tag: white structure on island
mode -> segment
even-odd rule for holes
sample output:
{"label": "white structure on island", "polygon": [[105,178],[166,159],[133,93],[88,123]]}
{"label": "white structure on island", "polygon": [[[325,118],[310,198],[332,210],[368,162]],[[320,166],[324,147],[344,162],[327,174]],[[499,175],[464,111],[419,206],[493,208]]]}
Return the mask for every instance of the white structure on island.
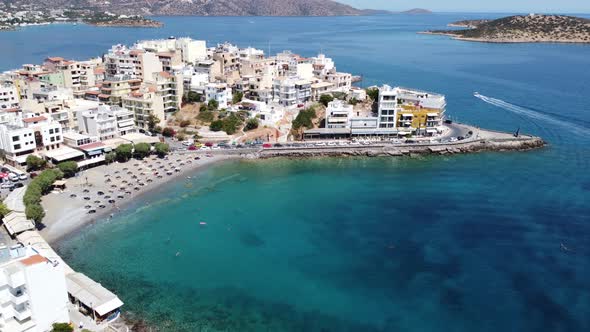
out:
{"label": "white structure on island", "polygon": [[51,331],[53,323],[69,323],[67,287],[63,264],[48,259],[29,247],[15,246],[17,247],[0,247],[0,330],[10,332],[40,332]]}

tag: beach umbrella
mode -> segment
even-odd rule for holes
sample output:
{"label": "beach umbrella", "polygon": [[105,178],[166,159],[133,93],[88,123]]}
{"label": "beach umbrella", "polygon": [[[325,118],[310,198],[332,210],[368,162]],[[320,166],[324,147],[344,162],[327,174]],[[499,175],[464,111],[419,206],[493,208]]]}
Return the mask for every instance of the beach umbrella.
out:
{"label": "beach umbrella", "polygon": [[72,194],[71,193],[70,198],[74,198],[78,196],[76,194]]}
{"label": "beach umbrella", "polygon": [[113,173],[117,174],[120,173],[118,170]]}
{"label": "beach umbrella", "polygon": [[112,197],[108,195],[107,195],[103,197],[105,198],[103,199],[109,199]]}
{"label": "beach umbrella", "polygon": [[129,169],[128,168],[126,167],[121,170],[125,171]]}
{"label": "beach umbrella", "polygon": [[152,182],[154,180],[150,179],[147,179],[147,182]]}
{"label": "beach umbrella", "polygon": [[86,200],[90,200],[90,197],[87,196],[82,199]]}
{"label": "beach umbrella", "polygon": [[102,202],[98,200],[95,200],[94,202],[95,204],[99,204]]}
{"label": "beach umbrella", "polygon": [[135,187],[134,190],[138,191],[141,189],[139,187]]}
{"label": "beach umbrella", "polygon": [[99,191],[98,190],[97,195],[104,195],[104,192],[103,191]]}
{"label": "beach umbrella", "polygon": [[106,173],[108,174],[103,175],[106,177],[110,177],[110,174]]}
{"label": "beach umbrella", "polygon": [[125,197],[122,195],[118,195],[117,198],[122,199]]}
{"label": "beach umbrella", "polygon": [[96,210],[92,209],[87,211],[89,212],[87,213],[91,214],[96,213]]}
{"label": "beach umbrella", "polygon": [[110,177],[109,179],[108,177],[105,181],[106,183],[110,183],[111,181]]}
{"label": "beach umbrella", "polygon": [[111,186],[112,188],[116,188],[118,186],[116,184],[112,184]]}
{"label": "beach umbrella", "polygon": [[122,177],[120,176],[116,176],[116,179],[120,179]]}
{"label": "beach umbrella", "polygon": [[115,200],[113,199],[109,200],[108,202],[112,204],[115,203]]}
{"label": "beach umbrella", "polygon": [[83,192],[83,193],[87,193],[90,191],[88,189],[84,189]]}
{"label": "beach umbrella", "polygon": [[85,209],[89,209],[92,207],[90,205],[86,205],[85,208]]}
{"label": "beach umbrella", "polygon": [[99,205],[99,208],[106,208],[106,206],[104,205]]}
{"label": "beach umbrella", "polygon": [[130,191],[127,191],[124,193],[128,195],[131,194],[133,193]]}
{"label": "beach umbrella", "polygon": [[122,183],[128,183],[128,181],[127,180],[123,180]]}

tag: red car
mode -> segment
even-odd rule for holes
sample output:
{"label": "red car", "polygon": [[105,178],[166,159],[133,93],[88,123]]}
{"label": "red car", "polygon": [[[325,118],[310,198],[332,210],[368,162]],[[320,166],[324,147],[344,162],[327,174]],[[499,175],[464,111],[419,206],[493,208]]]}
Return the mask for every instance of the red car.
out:
{"label": "red car", "polygon": [[263,148],[271,148],[272,146],[273,145],[269,143],[265,143],[264,145],[263,143]]}
{"label": "red car", "polygon": [[214,144],[210,142],[206,142],[205,145],[207,147],[212,147],[213,145]]}
{"label": "red car", "polygon": [[192,151],[197,150],[196,146],[192,145],[188,147],[188,150]]}

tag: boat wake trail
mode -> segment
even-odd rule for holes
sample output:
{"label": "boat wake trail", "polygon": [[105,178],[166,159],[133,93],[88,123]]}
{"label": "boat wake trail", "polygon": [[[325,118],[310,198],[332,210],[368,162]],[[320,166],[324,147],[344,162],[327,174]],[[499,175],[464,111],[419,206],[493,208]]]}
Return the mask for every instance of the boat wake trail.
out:
{"label": "boat wake trail", "polygon": [[515,105],[502,100],[482,95],[476,92],[473,96],[487,103],[511,112],[521,116],[525,116],[533,120],[538,120],[554,126],[564,127],[569,133],[573,133],[582,136],[590,136],[590,129],[572,122],[561,120],[549,115],[541,113],[525,107]]}

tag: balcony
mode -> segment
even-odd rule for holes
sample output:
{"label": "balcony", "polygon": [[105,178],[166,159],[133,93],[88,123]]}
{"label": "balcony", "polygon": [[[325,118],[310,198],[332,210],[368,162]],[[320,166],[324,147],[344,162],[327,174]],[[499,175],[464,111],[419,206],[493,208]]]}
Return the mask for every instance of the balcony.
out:
{"label": "balcony", "polygon": [[32,313],[31,312],[29,308],[24,308],[20,310],[14,310],[14,316],[17,320],[22,321],[28,318],[31,318]]}

